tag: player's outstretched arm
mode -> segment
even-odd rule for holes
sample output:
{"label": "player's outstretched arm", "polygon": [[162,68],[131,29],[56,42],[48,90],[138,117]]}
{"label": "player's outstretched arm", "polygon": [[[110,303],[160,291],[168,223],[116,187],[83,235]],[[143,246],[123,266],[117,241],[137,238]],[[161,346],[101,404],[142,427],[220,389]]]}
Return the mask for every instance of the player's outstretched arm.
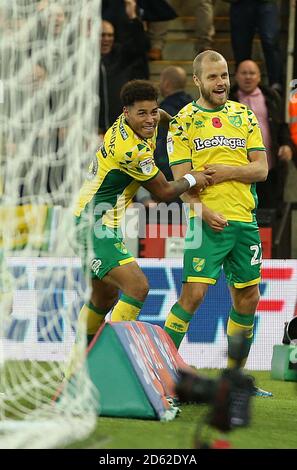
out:
{"label": "player's outstretched arm", "polygon": [[149,191],[158,199],[162,201],[169,202],[174,200],[186,191],[193,187],[200,191],[206,188],[210,184],[212,184],[212,175],[214,174],[215,170],[210,169],[203,172],[190,171],[177,180],[175,181],[167,181],[164,175],[160,170],[156,177],[146,182],[143,182],[142,185]]}
{"label": "player's outstretched arm", "polygon": [[268,167],[266,153],[265,151],[253,151],[249,153],[249,159],[250,163],[246,165],[238,166],[234,166],[219,164],[205,165],[206,168],[211,169],[217,170],[213,177],[213,180],[215,184],[233,180],[248,184],[253,183],[264,181],[267,179],[268,171]]}

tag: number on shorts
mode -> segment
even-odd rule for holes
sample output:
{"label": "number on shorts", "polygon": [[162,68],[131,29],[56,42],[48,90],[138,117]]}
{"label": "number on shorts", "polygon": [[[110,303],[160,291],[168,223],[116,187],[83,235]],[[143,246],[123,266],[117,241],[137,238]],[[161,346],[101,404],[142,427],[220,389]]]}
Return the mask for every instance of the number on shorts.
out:
{"label": "number on shorts", "polygon": [[[261,243],[257,244],[259,245],[251,245],[250,248],[251,251],[254,252],[254,253],[251,260],[251,265],[253,266],[261,263],[262,261],[261,247]],[[260,253],[260,257],[259,255]]]}

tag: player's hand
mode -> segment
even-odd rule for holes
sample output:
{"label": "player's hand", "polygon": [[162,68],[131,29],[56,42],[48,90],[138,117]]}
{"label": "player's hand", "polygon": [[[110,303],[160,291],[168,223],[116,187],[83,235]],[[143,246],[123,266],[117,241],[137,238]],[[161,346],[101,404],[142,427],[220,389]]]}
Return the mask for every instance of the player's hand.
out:
{"label": "player's hand", "polygon": [[202,210],[202,219],[208,224],[210,228],[216,232],[222,232],[225,227],[228,226],[228,222],[223,215],[220,214],[215,212],[203,205]]}
{"label": "player's hand", "polygon": [[292,160],[293,153],[291,147],[287,145],[283,145],[279,147],[278,156],[280,160],[284,161],[288,161]]}
{"label": "player's hand", "polygon": [[227,181],[231,179],[232,171],[232,166],[220,164],[207,164],[204,171],[209,170],[213,170],[215,171],[212,177],[213,181],[214,184],[218,184]]}
{"label": "player's hand", "polygon": [[131,20],[136,18],[137,16],[137,1],[135,0],[124,0],[126,13],[129,19]]}
{"label": "player's hand", "polygon": [[195,177],[196,181],[196,184],[195,189],[199,191],[199,192],[203,191],[206,187],[213,183],[213,181],[212,176],[214,172],[213,170],[209,170],[209,171],[200,172],[196,171],[191,171],[191,174]]}

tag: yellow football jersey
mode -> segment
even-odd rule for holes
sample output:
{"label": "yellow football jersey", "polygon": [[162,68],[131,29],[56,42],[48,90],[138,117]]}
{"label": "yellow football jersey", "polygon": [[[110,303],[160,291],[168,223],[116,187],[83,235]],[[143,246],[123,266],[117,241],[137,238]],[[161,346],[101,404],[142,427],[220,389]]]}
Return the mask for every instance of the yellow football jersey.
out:
{"label": "yellow football jersey", "polygon": [[105,135],[103,143],[97,152],[89,168],[89,172],[79,194],[74,211],[75,216],[80,217],[83,211],[92,210],[96,220],[102,217],[102,223],[112,228],[119,227],[125,210],[132,200],[141,183],[155,177],[159,170],[155,165],[153,156],[156,145],[156,131],[152,139],[142,139],[130,128],[122,113]]}
{"label": "yellow football jersey", "polygon": [[[189,103],[171,121],[168,135],[167,146],[170,166],[190,161],[194,170],[202,171],[206,164],[222,164],[234,166],[249,165],[248,153],[255,150],[265,150],[259,125],[254,113],[243,104],[227,100],[226,104],[214,110],[203,109],[195,102]],[[209,208],[224,215],[226,219],[247,222],[252,221],[252,212],[257,204],[257,197],[254,184],[248,184],[235,181],[229,181],[207,187],[203,192],[199,193],[200,200]]]}

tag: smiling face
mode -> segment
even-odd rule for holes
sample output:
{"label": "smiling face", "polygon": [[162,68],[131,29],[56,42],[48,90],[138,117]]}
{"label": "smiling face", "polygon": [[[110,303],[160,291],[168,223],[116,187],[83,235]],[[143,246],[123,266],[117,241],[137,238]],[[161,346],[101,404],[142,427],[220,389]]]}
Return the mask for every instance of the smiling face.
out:
{"label": "smiling face", "polygon": [[137,135],[144,139],[153,137],[156,128],[160,119],[157,101],[136,101],[133,105],[129,106],[123,108],[124,115],[126,120],[129,125]]}
{"label": "smiling face", "polygon": [[65,20],[65,16],[63,8],[59,5],[57,4],[53,4],[49,6],[49,10],[48,23],[50,31],[51,32],[56,36],[60,35],[62,32],[64,26]]}
{"label": "smiling face", "polygon": [[230,87],[228,68],[226,61],[224,59],[213,61],[205,57],[202,63],[200,76],[196,75],[193,76],[194,82],[200,89],[201,96],[198,101],[199,105],[207,109],[214,109],[225,104],[228,98]]}
{"label": "smiling face", "polygon": [[114,28],[112,24],[110,22],[106,21],[102,21],[101,40],[101,53],[102,55],[106,55],[110,53],[113,47],[114,43]]}
{"label": "smiling face", "polygon": [[235,77],[240,90],[248,94],[252,93],[256,89],[259,84],[261,80],[261,76],[259,68],[257,64],[253,61],[249,60],[245,60],[239,64]]}

